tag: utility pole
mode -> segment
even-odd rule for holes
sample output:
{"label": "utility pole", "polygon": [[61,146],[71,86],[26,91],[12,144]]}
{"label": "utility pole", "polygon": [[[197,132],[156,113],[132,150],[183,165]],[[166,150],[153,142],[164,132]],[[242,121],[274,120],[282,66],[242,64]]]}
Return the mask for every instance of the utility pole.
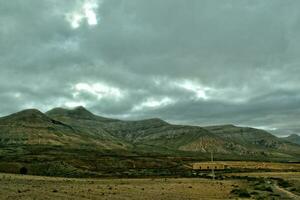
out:
{"label": "utility pole", "polygon": [[215,174],[214,169],[213,156],[213,151],[211,151],[211,156],[212,170],[212,179],[215,180]]}

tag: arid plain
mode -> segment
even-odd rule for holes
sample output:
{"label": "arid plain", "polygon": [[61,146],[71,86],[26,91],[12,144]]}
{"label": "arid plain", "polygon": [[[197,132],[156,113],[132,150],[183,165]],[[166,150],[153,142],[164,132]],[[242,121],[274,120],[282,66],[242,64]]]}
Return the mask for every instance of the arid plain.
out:
{"label": "arid plain", "polygon": [[63,178],[23,175],[7,174],[0,174],[0,199],[10,200],[27,199],[94,199],[114,199],[136,200],[143,199],[147,200],[158,199],[163,199],[167,200],[176,199],[208,199],[281,199],[299,199],[300,183],[300,172],[261,172],[259,173],[231,173],[227,174],[221,179],[215,180],[200,178],[151,178],[129,179],[110,179],[106,178],[102,179],[85,179]]}

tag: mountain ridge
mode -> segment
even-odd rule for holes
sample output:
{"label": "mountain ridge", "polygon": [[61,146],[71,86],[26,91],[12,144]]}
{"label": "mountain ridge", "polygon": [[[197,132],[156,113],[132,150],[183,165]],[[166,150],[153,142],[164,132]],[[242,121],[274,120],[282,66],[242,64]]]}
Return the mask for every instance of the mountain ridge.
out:
{"label": "mountain ridge", "polygon": [[292,143],[300,145],[300,136],[296,134],[292,134],[284,138],[283,139]]}
{"label": "mountain ridge", "polygon": [[[266,131],[249,127],[239,127],[231,124],[203,127],[198,126],[174,125],[157,118],[129,121],[107,118],[95,115],[84,107],[80,106],[72,109],[60,108],[54,108],[44,113],[36,109],[28,109],[0,118],[0,141],[8,141],[7,137],[18,137],[19,131],[28,138],[43,137],[40,133],[43,132],[51,138],[55,138],[57,145],[76,145],[85,144],[95,146],[95,148],[124,149],[131,151],[134,146],[150,146],[154,148],[165,148],[175,152],[179,151],[184,152],[200,152],[205,153],[213,151],[217,153],[221,153],[231,155],[249,155],[254,156],[263,152],[269,155],[275,155],[280,154],[288,157],[296,153],[300,150],[300,146],[279,138]],[[5,139],[1,138],[6,135]]]}
{"label": "mountain ridge", "polygon": [[56,108],[44,113],[35,109],[25,110],[0,118],[0,172],[18,173],[22,165],[28,168],[29,173],[36,175],[81,177],[86,176],[115,176],[121,174],[137,174],[174,173],[178,171],[182,171],[185,166],[192,162],[201,161],[208,161],[212,151],[216,160],[247,160],[268,162],[272,161],[287,162],[300,162],[300,145],[294,144],[284,139],[280,139],[263,130],[230,125],[206,127],[181,125],[174,125],[157,118],[132,121],[113,119],[98,116],[82,107],[72,109]]}

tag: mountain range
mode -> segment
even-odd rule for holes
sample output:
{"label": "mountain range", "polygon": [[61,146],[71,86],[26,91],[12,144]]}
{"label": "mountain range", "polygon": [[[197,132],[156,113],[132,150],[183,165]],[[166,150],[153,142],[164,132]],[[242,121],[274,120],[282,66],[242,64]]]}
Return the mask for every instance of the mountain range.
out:
{"label": "mountain range", "polygon": [[284,140],[288,141],[292,143],[299,144],[300,146],[300,136],[296,134],[292,134],[288,136],[282,139],[286,139]]}
{"label": "mountain range", "polygon": [[248,127],[239,127],[232,125],[225,125],[204,127],[196,126],[174,125],[157,118],[135,121],[129,121],[113,119],[97,116],[83,107],[77,107],[73,109],[55,108],[45,113],[35,109],[29,109],[0,118],[0,171],[14,172],[19,167],[25,165],[30,168],[33,174],[57,173],[57,172],[70,174],[73,176],[79,173],[106,173],[113,168],[121,170],[126,169],[145,169],[179,167],[186,162],[209,159],[211,151],[215,154],[216,159],[225,160],[251,160],[300,162],[300,151],[299,136],[293,135],[287,138],[279,138],[265,131]]}

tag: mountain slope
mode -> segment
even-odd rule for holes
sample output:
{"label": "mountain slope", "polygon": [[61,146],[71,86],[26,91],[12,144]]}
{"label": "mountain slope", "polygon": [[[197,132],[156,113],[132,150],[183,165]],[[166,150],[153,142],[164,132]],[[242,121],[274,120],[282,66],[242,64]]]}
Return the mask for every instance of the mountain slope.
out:
{"label": "mountain slope", "polygon": [[45,113],[48,116],[54,118],[67,119],[69,118],[81,120],[93,120],[103,122],[111,122],[118,121],[120,120],[111,119],[102,117],[95,115],[89,111],[85,108],[81,106],[77,107],[76,107],[73,109],[55,108]]}
{"label": "mountain slope", "polygon": [[[35,109],[29,109],[4,117],[0,118],[0,144],[39,144],[43,143],[52,144],[65,144],[63,141],[68,138],[69,139],[76,134],[75,130],[71,127],[60,122],[52,119],[48,117],[39,111]],[[61,137],[65,135],[65,138]]]}
{"label": "mountain slope", "polygon": [[151,119],[136,121],[125,121],[106,118],[95,115],[81,106],[73,109],[56,108],[44,113],[34,109],[26,110],[4,117],[0,118],[0,172],[17,173],[22,166],[26,166],[31,174],[57,176],[102,176],[133,173],[133,175],[143,174],[164,173],[168,174],[178,171],[182,171],[183,167],[191,162],[202,161],[210,159],[210,152],[214,152],[214,157],[218,160],[247,160],[300,162],[300,146],[278,138],[265,131],[244,127],[237,127],[232,125],[208,127],[173,125],[160,119]]}
{"label": "mountain slope", "polygon": [[296,134],[291,134],[290,136],[283,138],[281,138],[292,143],[300,145],[300,136]]}
{"label": "mountain slope", "polygon": [[204,127],[193,126],[173,125],[166,122],[160,119],[151,119],[136,121],[125,121],[101,117],[94,114],[82,107],[77,107],[73,109],[55,108],[49,111],[44,114],[37,110],[26,110],[6,117],[0,118],[0,141],[4,144],[47,144],[79,146],[84,145],[99,149],[123,149],[129,151],[137,151],[158,152],[164,149],[176,155],[176,152],[192,152],[207,153],[212,152],[229,155],[243,155],[256,156],[262,153],[269,156],[273,155],[287,157],[299,155],[300,150],[300,146],[280,139],[265,131],[257,129],[245,127],[238,127],[231,125]]}
{"label": "mountain slope", "polygon": [[129,142],[133,143],[137,145],[146,145],[151,146],[154,148],[162,147],[170,149],[188,152],[201,152],[205,153],[213,151],[219,153],[236,154],[247,153],[247,149],[237,143],[221,137],[207,130],[200,127],[195,126],[191,126],[173,125],[159,119],[148,119],[150,120],[132,121],[122,121],[111,123],[104,124],[104,129],[112,134],[117,137],[120,137]]}
{"label": "mountain slope", "polygon": [[266,151],[270,150],[288,152],[299,153],[299,146],[283,141],[279,138],[271,134],[266,131],[258,129],[246,127],[239,127],[231,125],[224,125],[222,126],[215,126],[205,127],[205,129],[223,138],[237,143],[245,147],[250,150],[259,150]]}
{"label": "mountain slope", "polygon": [[5,145],[13,144],[26,145],[67,145],[71,146],[88,145],[93,145],[99,148],[109,149],[114,148],[123,148],[123,145],[116,143],[112,140],[110,134],[107,138],[98,136],[89,136],[83,131],[79,129],[75,126],[70,125],[54,119],[35,109],[29,109],[4,117],[0,118],[0,144]]}
{"label": "mountain slope", "polygon": [[102,117],[95,115],[83,107],[77,107],[73,109],[55,108],[47,112],[46,111],[46,115],[51,118],[69,125],[80,132],[84,137],[91,138],[105,146],[109,146],[117,148],[126,148],[131,146],[131,145],[116,137],[115,137],[105,130],[103,128],[104,124],[113,122],[117,122],[120,120],[111,119]]}

